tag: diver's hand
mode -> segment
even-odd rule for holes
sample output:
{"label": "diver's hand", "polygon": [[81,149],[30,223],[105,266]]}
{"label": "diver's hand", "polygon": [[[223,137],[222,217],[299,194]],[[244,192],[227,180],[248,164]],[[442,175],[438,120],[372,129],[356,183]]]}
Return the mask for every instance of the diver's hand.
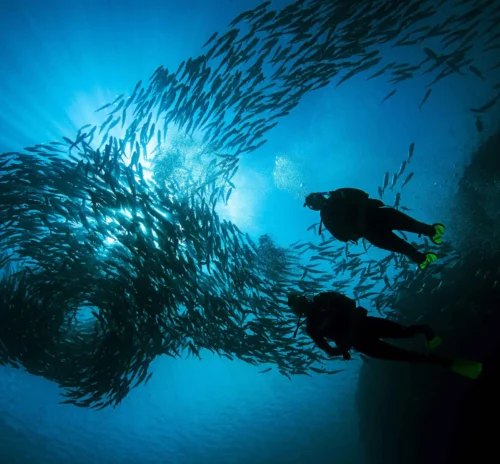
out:
{"label": "diver's hand", "polygon": [[347,351],[343,353],[343,359],[346,360],[350,360],[351,358],[351,356],[349,352]]}

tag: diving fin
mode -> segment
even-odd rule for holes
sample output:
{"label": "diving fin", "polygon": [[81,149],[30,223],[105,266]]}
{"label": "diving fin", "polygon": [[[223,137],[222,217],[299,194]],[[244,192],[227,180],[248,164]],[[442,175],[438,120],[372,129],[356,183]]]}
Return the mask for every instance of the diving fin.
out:
{"label": "diving fin", "polygon": [[431,352],[435,350],[442,344],[442,339],[438,336],[436,336],[429,340],[427,342],[428,351]]}
{"label": "diving fin", "polygon": [[430,237],[432,242],[435,244],[440,245],[442,244],[442,234],[443,236],[445,230],[445,226],[444,225],[439,223],[434,223],[433,226],[435,233],[432,237]]}
{"label": "diving fin", "polygon": [[425,259],[421,264],[420,262],[419,267],[421,270],[425,270],[429,264],[436,261],[437,259],[437,255],[433,253],[426,253],[425,255]]}
{"label": "diving fin", "polygon": [[481,362],[468,361],[470,360],[455,359],[450,369],[452,371],[460,375],[473,379],[477,379],[480,375],[483,367]]}

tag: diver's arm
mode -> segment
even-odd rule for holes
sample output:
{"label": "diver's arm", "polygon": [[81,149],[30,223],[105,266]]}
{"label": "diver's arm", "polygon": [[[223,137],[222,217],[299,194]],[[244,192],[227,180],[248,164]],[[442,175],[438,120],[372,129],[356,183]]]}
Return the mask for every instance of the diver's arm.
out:
{"label": "diver's arm", "polygon": [[334,348],[328,343],[324,337],[320,336],[313,331],[309,329],[307,332],[316,345],[323,351],[330,356],[334,357],[337,356],[345,356],[346,351],[339,348]]}
{"label": "diver's arm", "polygon": [[337,346],[336,350],[338,350],[341,354],[345,360],[349,360],[351,356],[350,355],[349,351],[352,347],[349,337],[346,337],[345,340],[340,340],[335,342]]}
{"label": "diver's arm", "polygon": [[354,300],[341,293],[333,291],[328,291],[321,293],[314,298],[314,302],[319,305],[327,308],[330,314],[329,318],[339,330],[335,330],[335,335],[333,338],[337,348],[345,359],[350,359],[349,350],[352,349],[352,341],[353,335],[352,331],[356,329],[353,323],[353,319],[357,311],[357,306]]}
{"label": "diver's arm", "polygon": [[321,338],[319,337],[317,338],[313,338],[313,340],[317,346],[327,354],[330,356],[334,357],[341,356],[344,354],[344,350],[342,350],[338,347],[334,348],[327,342],[325,338]]}

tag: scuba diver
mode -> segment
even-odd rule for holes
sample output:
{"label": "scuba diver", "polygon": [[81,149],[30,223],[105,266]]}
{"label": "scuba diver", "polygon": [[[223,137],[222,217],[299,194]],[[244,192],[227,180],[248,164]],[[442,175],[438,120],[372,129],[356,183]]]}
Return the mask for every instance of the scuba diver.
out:
{"label": "scuba diver", "polygon": [[[288,297],[288,304],[293,313],[299,318],[296,334],[301,323],[301,317],[305,316],[306,332],[320,349],[330,356],[341,356],[346,360],[351,359],[350,350],[353,349],[369,357],[387,360],[415,363],[422,363],[439,365],[463,376],[474,379],[478,378],[482,371],[482,363],[438,356],[432,353],[441,343],[441,339],[437,337],[431,328],[425,325],[416,325],[404,326],[398,323],[383,318],[368,316],[368,312],[365,308],[357,306],[355,301],[337,292],[330,291],[318,294],[311,300],[302,294],[297,292],[291,293]],[[417,334],[422,334],[426,337],[429,354],[422,354],[402,349],[381,340],[386,338],[401,339],[413,338]],[[336,345],[336,349],[328,343],[327,339],[333,340]]]}
{"label": "scuba diver", "polygon": [[369,198],[368,194],[361,190],[350,188],[343,188],[331,192],[311,193],[306,197],[304,206],[308,206],[311,210],[320,211],[321,220],[320,231],[323,224],[330,233],[337,239],[344,242],[356,242],[362,237],[376,247],[405,255],[419,266],[420,270],[425,270],[428,265],[436,260],[437,256],[433,253],[422,253],[413,246],[395,234],[394,230],[410,232],[429,237],[434,244],[442,244],[442,238],[445,228],[442,224],[427,225],[414,219],[402,212],[394,208],[388,207],[380,200]]}

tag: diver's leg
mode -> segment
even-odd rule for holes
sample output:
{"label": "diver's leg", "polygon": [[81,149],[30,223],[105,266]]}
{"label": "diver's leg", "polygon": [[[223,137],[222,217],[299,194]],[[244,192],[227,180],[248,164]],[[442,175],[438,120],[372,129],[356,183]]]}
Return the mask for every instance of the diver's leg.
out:
{"label": "diver's leg", "polygon": [[375,209],[371,214],[377,224],[383,224],[388,228],[392,230],[397,230],[409,232],[430,237],[434,236],[436,232],[434,226],[417,221],[408,215],[396,209],[388,207]]}
{"label": "diver's leg", "polygon": [[389,251],[405,255],[415,263],[420,264],[426,260],[426,255],[420,252],[414,247],[403,239],[394,234],[393,232],[387,229],[376,228],[372,230],[368,230],[363,237],[373,245],[379,248]]}
{"label": "diver's leg", "polygon": [[418,363],[437,364],[447,368],[453,365],[454,360],[450,358],[446,358],[430,354],[431,355],[426,355],[411,351],[399,348],[381,340],[368,337],[352,345],[354,349],[370,357],[379,359],[413,363]]}
{"label": "diver's leg", "polygon": [[427,340],[432,340],[435,336],[434,332],[428,325],[415,325],[405,326],[396,322],[387,319],[369,316],[364,318],[361,324],[361,330],[367,337],[378,338],[392,338],[396,339],[407,338],[412,338],[416,335],[421,334],[425,335]]}

